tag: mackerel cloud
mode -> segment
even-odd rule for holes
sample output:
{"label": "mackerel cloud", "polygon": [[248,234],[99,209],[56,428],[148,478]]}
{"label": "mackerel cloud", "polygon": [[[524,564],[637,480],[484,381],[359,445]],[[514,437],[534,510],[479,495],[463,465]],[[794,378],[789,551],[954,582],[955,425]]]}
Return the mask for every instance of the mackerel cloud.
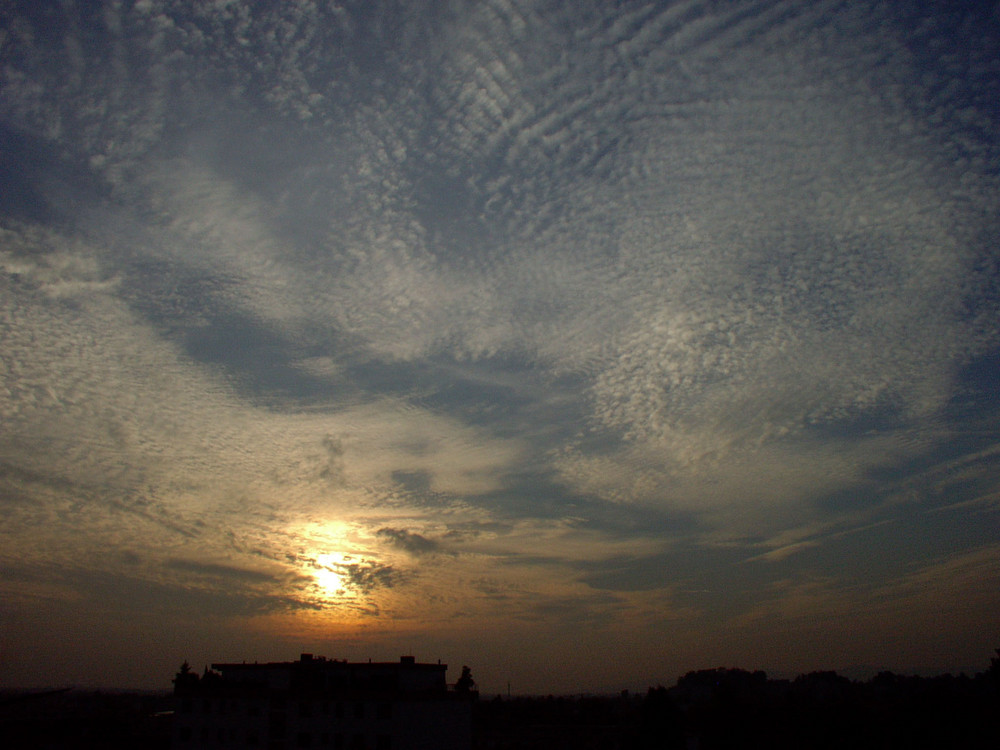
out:
{"label": "mackerel cloud", "polygon": [[[336,562],[362,594],[407,597],[407,586],[442,592],[486,561],[533,559],[570,588],[548,594],[601,614],[622,603],[594,597],[594,558],[654,559],[678,539],[707,547],[744,544],[743,557],[777,562],[819,546],[821,539],[886,521],[919,480],[900,478],[901,466],[938,488],[961,466],[969,502],[989,505],[996,434],[958,406],[982,396],[971,376],[997,349],[997,77],[989,46],[998,19],[984,10],[953,22],[949,36],[907,4],[822,2],[626,3],[494,2],[254,5],[144,1],[4,10],[0,114],[5,138],[2,309],[4,481],[25,500],[15,514],[21,529],[72,518],[86,540],[137,548],[150,523],[166,535],[158,577],[241,570],[247,587],[272,592],[318,565],[314,544],[347,543],[354,557]],[[500,574],[475,579],[478,594],[516,597],[530,611],[544,576],[519,585]],[[343,524],[336,533],[317,531],[330,517]]]}

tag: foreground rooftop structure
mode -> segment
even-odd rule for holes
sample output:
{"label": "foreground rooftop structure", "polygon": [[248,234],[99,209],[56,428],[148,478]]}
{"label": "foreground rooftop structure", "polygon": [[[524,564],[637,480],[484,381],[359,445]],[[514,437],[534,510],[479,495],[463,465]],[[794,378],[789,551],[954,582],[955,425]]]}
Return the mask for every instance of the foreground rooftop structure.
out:
{"label": "foreground rooftop structure", "polygon": [[457,689],[450,689],[446,681],[447,664],[416,662],[413,656],[402,656],[398,662],[351,662],[303,654],[298,661],[261,663],[216,663],[200,677],[185,665],[173,680],[176,706],[173,747],[184,750],[207,748],[266,748],[270,750],[290,750],[294,748],[330,748],[334,750],[415,750],[419,748],[466,750],[471,746],[471,716],[474,693],[463,679]]}

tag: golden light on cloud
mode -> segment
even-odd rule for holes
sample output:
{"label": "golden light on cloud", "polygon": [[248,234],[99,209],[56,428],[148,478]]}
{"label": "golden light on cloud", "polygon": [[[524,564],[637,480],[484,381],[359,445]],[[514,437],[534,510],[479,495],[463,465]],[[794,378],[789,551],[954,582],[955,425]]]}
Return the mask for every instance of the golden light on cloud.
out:
{"label": "golden light on cloud", "polygon": [[307,586],[313,603],[324,609],[358,599],[360,593],[351,576],[352,565],[357,563],[359,551],[352,540],[353,530],[349,525],[339,521],[319,522],[314,521],[287,529],[289,536],[296,540],[298,548],[295,554],[301,575],[308,581]]}
{"label": "golden light on cloud", "polygon": [[393,588],[400,574],[394,567],[372,548],[371,540],[362,527],[341,521],[323,522],[308,522],[304,525],[289,529],[290,535],[297,540],[299,546],[295,556],[300,573],[306,581],[307,595],[312,605],[338,618],[347,617],[349,612],[359,616],[381,612],[380,606],[387,590]]}
{"label": "golden light on cloud", "polygon": [[345,580],[340,567],[348,563],[343,555],[335,554],[319,554],[316,559],[316,566],[313,575],[322,594],[330,598],[337,598],[344,597],[347,593]]}

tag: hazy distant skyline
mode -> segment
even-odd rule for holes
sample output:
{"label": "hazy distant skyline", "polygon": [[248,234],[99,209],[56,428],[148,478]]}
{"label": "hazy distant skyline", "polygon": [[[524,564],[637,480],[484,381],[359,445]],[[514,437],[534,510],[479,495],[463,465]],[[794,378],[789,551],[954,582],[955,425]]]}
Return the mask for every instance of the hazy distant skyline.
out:
{"label": "hazy distant skyline", "polygon": [[289,660],[306,651],[344,659],[448,661],[452,680],[466,663],[485,692],[576,692],[676,679],[679,671],[724,665],[786,673],[867,665],[897,670],[983,668],[1000,641],[1000,137],[1000,12],[993,3],[839,2],[281,2],[145,0],[96,3],[5,2],[0,15],[0,686],[87,684],[164,687],[181,661]]}

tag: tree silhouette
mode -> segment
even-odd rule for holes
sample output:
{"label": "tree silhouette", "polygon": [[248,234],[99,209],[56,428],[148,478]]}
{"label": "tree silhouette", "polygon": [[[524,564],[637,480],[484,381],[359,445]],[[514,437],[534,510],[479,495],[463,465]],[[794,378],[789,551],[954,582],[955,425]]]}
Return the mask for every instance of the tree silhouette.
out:
{"label": "tree silhouette", "polygon": [[185,660],[173,680],[175,691],[182,691],[189,686],[196,685],[199,681],[198,675],[192,670],[188,662]]}
{"label": "tree silhouette", "polygon": [[455,684],[455,692],[466,694],[475,690],[475,682],[471,674],[471,669],[467,666],[463,666],[462,669],[461,676]]}

